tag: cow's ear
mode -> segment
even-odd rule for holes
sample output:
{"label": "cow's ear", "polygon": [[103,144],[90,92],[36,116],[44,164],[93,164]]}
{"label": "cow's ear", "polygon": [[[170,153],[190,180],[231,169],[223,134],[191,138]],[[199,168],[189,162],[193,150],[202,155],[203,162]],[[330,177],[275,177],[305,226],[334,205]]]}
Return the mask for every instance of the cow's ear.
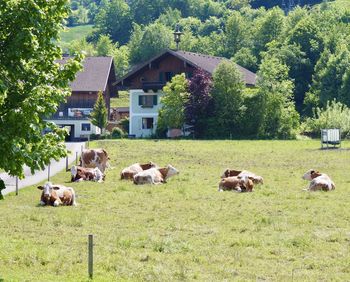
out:
{"label": "cow's ear", "polygon": [[43,186],[39,186],[37,187],[39,190],[43,190],[45,188]]}
{"label": "cow's ear", "polygon": [[59,190],[61,188],[58,186],[53,186],[51,187],[55,190]]}
{"label": "cow's ear", "polygon": [[310,173],[311,174],[315,173],[315,170],[311,170]]}

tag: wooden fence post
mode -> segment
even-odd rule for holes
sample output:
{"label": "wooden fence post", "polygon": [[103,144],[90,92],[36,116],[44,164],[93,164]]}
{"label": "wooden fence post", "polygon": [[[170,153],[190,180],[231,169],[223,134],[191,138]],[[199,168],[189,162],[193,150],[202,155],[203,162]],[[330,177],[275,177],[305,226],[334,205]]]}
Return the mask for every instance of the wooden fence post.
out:
{"label": "wooden fence post", "polygon": [[18,180],[18,176],[16,176],[16,196],[18,196],[19,186]]}
{"label": "wooden fence post", "polygon": [[69,159],[67,155],[66,158],[66,171],[68,171]]}
{"label": "wooden fence post", "polygon": [[76,150],[76,165],[78,165],[78,152]]}
{"label": "wooden fence post", "polygon": [[88,236],[88,270],[89,278],[92,279],[93,279],[93,236],[94,235],[90,234]]}
{"label": "wooden fence post", "polygon": [[48,181],[50,181],[50,162],[48,165]]}

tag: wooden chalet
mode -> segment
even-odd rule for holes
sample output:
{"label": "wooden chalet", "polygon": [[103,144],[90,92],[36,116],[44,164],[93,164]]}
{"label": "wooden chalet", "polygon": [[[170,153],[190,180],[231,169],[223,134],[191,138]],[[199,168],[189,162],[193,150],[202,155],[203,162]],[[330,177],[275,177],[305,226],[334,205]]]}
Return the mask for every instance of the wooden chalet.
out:
{"label": "wooden chalet", "polygon": [[[115,88],[114,84],[116,83],[115,69],[112,57],[86,57],[83,62],[83,70],[77,73],[75,80],[69,84],[73,93],[67,99],[66,103],[60,105],[58,111],[49,119],[58,125],[67,128],[70,134],[67,138],[67,141],[73,141],[87,138],[87,135],[100,133],[98,128],[91,124],[89,120],[89,116],[97,99],[98,93],[102,90],[106,105],[109,114],[110,110],[110,97],[115,95]],[[58,61],[62,65],[69,59],[66,57]]]}
{"label": "wooden chalet", "polygon": [[[218,57],[195,53],[182,51],[177,51],[168,49],[146,62],[136,66],[127,74],[121,78],[117,80],[115,84],[118,90],[129,90],[130,100],[130,113],[129,134],[138,137],[146,137],[152,135],[157,127],[158,111],[161,107],[160,97],[164,94],[161,91],[167,82],[171,81],[172,77],[177,74],[185,73],[186,77],[190,78],[196,69],[201,69],[212,75],[217,66],[227,58]],[[238,65],[237,66],[238,70],[242,73],[242,77],[245,83],[249,87],[254,87],[256,83],[256,74]]]}

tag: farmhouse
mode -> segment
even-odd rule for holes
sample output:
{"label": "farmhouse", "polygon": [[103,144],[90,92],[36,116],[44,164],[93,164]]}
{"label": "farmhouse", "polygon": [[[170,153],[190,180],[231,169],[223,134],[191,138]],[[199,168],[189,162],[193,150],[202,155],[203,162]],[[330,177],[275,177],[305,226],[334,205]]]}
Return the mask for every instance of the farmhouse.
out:
{"label": "farmhouse", "polygon": [[[136,67],[123,77],[117,80],[116,84],[118,90],[129,90],[130,100],[130,113],[129,134],[138,137],[146,137],[154,133],[157,126],[158,111],[161,107],[160,98],[163,94],[162,89],[167,82],[171,81],[172,77],[177,74],[185,73],[186,77],[190,78],[196,69],[201,69],[212,75],[214,71],[221,61],[226,60],[226,58],[210,56],[196,53],[168,49],[146,62]],[[238,65],[237,66],[247,86],[252,88],[256,83],[256,74]]]}
{"label": "farmhouse", "polygon": [[[60,105],[58,111],[48,119],[58,125],[67,128],[69,133],[65,141],[73,141],[83,139],[92,134],[99,134],[100,130],[89,121],[89,116],[97,99],[98,92],[102,91],[104,96],[107,108],[109,113],[110,107],[110,96],[113,96],[115,87],[113,85],[116,81],[114,65],[112,57],[85,57],[83,64],[83,70],[77,73],[75,80],[70,85],[72,92],[71,96],[67,98],[66,103]],[[58,63],[63,64],[67,61],[68,57],[65,57]]]}

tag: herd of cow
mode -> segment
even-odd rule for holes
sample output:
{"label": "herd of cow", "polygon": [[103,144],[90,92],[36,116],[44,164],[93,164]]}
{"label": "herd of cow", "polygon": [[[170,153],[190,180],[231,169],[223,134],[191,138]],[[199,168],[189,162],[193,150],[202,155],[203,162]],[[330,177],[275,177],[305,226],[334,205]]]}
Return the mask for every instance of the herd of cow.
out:
{"label": "herd of cow", "polygon": [[[108,162],[109,158],[107,152],[103,149],[87,149],[82,152],[79,166],[74,165],[71,169],[71,182],[84,181],[90,181],[103,182],[105,178],[105,171],[109,166]],[[136,163],[122,170],[121,175],[121,179],[132,180],[134,184],[159,184],[166,183],[167,179],[175,175],[179,174],[179,171],[170,164],[165,167],[158,167],[153,161],[145,164]],[[238,171],[240,170],[226,169],[221,177],[219,184],[219,192],[228,190],[236,192],[253,192],[255,184],[263,184],[263,177],[255,174],[246,170]],[[38,189],[42,190],[40,204],[56,206],[63,205],[76,205],[76,196],[73,188],[58,184],[54,184],[47,182],[42,186],[38,186]],[[312,169],[304,174],[302,178],[311,182],[306,190],[309,191],[315,191],[319,190],[328,191],[335,189],[335,185],[328,175]]]}

